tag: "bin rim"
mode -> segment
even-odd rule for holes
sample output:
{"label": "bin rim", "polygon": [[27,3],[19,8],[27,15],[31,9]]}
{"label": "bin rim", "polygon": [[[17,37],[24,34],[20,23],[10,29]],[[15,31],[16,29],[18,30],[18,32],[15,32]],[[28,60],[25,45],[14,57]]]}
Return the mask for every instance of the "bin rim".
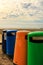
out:
{"label": "bin rim", "polygon": [[16,32],[18,30],[9,30],[5,31],[9,33],[10,32]]}
{"label": "bin rim", "polygon": [[43,31],[35,31],[28,33],[28,35],[29,37],[34,36],[43,36]]}

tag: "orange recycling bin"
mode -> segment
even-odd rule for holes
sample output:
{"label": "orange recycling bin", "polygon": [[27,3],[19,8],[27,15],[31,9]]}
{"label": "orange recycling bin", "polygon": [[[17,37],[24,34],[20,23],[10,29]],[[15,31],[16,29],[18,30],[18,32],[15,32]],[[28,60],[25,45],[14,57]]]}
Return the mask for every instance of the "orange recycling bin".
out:
{"label": "orange recycling bin", "polygon": [[27,62],[27,56],[26,58],[27,54],[27,34],[30,32],[28,31],[18,31],[16,34],[16,40],[14,53],[13,64],[16,65],[28,65],[26,64]]}

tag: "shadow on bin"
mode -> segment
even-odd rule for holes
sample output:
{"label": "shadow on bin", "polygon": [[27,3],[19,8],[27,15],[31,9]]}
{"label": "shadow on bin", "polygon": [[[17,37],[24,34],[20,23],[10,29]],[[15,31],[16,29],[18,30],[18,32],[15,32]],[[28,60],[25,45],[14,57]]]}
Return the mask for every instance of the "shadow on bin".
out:
{"label": "shadow on bin", "polygon": [[17,30],[8,30],[7,32],[6,43],[6,54],[11,57],[13,57],[14,48],[15,44],[16,34]]}
{"label": "shadow on bin", "polygon": [[26,65],[26,61],[27,49],[27,33],[29,33],[29,31],[19,31],[16,33],[16,37],[15,48],[14,53],[13,64],[16,65]]}

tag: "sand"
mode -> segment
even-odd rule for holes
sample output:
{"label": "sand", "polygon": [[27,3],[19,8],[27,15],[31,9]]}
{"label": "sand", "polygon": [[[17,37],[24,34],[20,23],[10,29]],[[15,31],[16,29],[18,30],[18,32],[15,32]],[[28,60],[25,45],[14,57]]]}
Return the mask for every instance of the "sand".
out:
{"label": "sand", "polygon": [[13,65],[13,60],[10,58],[5,54],[3,54],[2,49],[2,45],[0,45],[0,65]]}

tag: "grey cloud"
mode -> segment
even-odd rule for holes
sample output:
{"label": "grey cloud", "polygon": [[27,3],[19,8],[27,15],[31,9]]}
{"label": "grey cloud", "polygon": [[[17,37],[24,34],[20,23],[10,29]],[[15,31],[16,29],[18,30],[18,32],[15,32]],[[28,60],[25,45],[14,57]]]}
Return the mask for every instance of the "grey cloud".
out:
{"label": "grey cloud", "polygon": [[38,12],[40,11],[34,10],[36,11],[32,10],[34,12],[29,12],[29,14],[28,12],[29,16],[35,16],[40,13]]}
{"label": "grey cloud", "polygon": [[30,12],[29,16],[33,16],[32,12],[31,14]]}
{"label": "grey cloud", "polygon": [[34,16],[36,14],[34,13],[29,13],[29,16]]}
{"label": "grey cloud", "polygon": [[3,19],[14,18],[18,17],[20,15],[14,14],[13,14],[9,13],[11,14],[5,14],[7,15],[1,18]]}
{"label": "grey cloud", "polygon": [[10,18],[14,18],[19,16],[20,15],[12,14],[7,16]]}
{"label": "grey cloud", "polygon": [[[42,6],[34,5],[31,3],[22,3],[22,9],[25,8],[27,10],[27,8],[29,13],[26,13],[30,15],[28,16],[33,16],[38,14],[39,15],[41,10],[42,12],[43,10],[43,8],[40,7]],[[26,12],[27,12],[27,11],[23,10]],[[31,11],[32,12],[29,11],[30,9]],[[38,3],[39,3],[39,2],[38,1]]]}
{"label": "grey cloud", "polygon": [[18,14],[14,14],[14,11],[12,11],[6,15],[8,16],[6,17],[11,18],[18,17],[19,15]]}
{"label": "grey cloud", "polygon": [[36,23],[43,23],[43,20],[35,20]]}
{"label": "grey cloud", "polygon": [[43,1],[39,3],[42,5],[43,7]]}
{"label": "grey cloud", "polygon": [[29,16],[35,16],[39,18],[43,18],[42,14],[43,15],[43,14],[39,13],[39,12],[30,13],[32,12],[28,13]]}
{"label": "grey cloud", "polygon": [[22,7],[26,9],[28,9],[31,5],[31,3],[22,3]]}
{"label": "grey cloud", "polygon": [[43,6],[43,0],[39,0],[40,5]]}
{"label": "grey cloud", "polygon": [[34,10],[39,10],[39,7],[38,7],[34,5],[33,4],[30,8]]}
{"label": "grey cloud", "polygon": [[[36,5],[32,3],[22,3],[22,8],[26,8],[24,9],[28,10],[26,9],[30,10],[28,9],[34,10],[43,11],[43,0],[39,0],[37,4],[36,2]],[[40,5],[39,6],[39,4],[40,4]],[[41,7],[41,5],[42,5],[42,6]]]}

